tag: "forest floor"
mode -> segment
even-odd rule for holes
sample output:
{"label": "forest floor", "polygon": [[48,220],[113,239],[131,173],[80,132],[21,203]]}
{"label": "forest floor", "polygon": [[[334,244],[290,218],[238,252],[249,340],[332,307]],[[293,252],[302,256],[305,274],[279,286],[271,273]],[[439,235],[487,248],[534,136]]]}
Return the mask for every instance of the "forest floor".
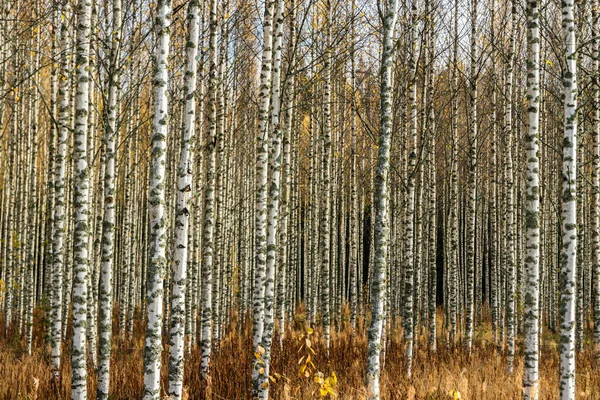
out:
{"label": "forest floor", "polygon": [[[404,351],[400,339],[402,335],[401,329],[393,331],[387,344],[381,381],[382,399],[520,399],[523,367],[521,343],[519,341],[514,374],[508,375],[506,354],[493,344],[490,323],[483,322],[476,332],[473,351],[470,358],[459,344],[452,350],[446,346],[443,331],[438,336],[438,352],[427,352],[427,337],[421,336],[415,355],[412,380],[407,378]],[[323,382],[332,383],[336,399],[360,399],[365,397],[364,380],[366,352],[366,335],[352,335],[348,328],[336,333],[333,329],[329,358],[322,339],[316,331],[310,338],[311,352],[307,347],[303,316],[299,315],[286,333],[282,350],[277,339],[273,343],[271,375],[275,381],[271,383],[271,399],[301,399],[322,398]],[[14,335],[0,338],[0,399],[70,399],[70,343],[66,343],[60,380],[53,380],[48,352],[44,348],[42,331],[38,327],[35,331],[35,350],[31,357],[24,353],[23,342]],[[251,352],[251,328],[247,326],[240,335],[234,325],[231,331],[213,353],[211,376],[207,386],[200,378],[200,356],[197,348],[186,357],[184,386],[186,399],[250,399],[250,364],[258,359]],[[122,342],[118,336],[114,336],[111,370],[111,399],[140,399],[143,388],[143,325],[137,320],[133,339]],[[600,371],[597,354],[588,342],[577,358],[577,399],[600,400]],[[544,334],[540,370],[540,399],[558,399],[558,355],[557,336],[548,331]],[[95,399],[96,373],[88,373],[88,398]],[[163,363],[163,389],[167,386],[168,351],[164,351]],[[315,375],[332,378],[327,381],[315,379]]]}

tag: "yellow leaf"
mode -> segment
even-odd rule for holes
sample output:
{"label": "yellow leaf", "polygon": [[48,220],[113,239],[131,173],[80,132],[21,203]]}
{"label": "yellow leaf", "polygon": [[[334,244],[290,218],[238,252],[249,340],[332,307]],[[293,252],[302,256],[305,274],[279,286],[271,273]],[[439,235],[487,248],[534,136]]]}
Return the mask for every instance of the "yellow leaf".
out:
{"label": "yellow leaf", "polygon": [[260,368],[259,373],[260,375],[264,374],[265,371],[264,368]]}
{"label": "yellow leaf", "polygon": [[262,355],[265,353],[265,349],[262,346],[258,345],[257,348],[257,352],[261,355]]}
{"label": "yellow leaf", "polygon": [[324,388],[320,388],[320,393],[321,397],[326,397],[328,394],[327,390]]}
{"label": "yellow leaf", "polygon": [[311,348],[311,343],[310,339],[307,338],[306,341],[306,346],[310,348]]}
{"label": "yellow leaf", "polygon": [[269,379],[274,383],[276,383],[276,381],[274,377],[273,376],[269,376]]}
{"label": "yellow leaf", "polygon": [[261,355],[257,352],[254,353],[254,354],[256,358],[260,360],[261,359]]}
{"label": "yellow leaf", "polygon": [[307,334],[313,334],[314,330],[312,328],[308,327],[306,330]]}
{"label": "yellow leaf", "polygon": [[337,375],[332,370],[331,377],[333,383],[332,387],[333,386],[336,384],[337,384]]}
{"label": "yellow leaf", "polygon": [[265,389],[267,388],[269,384],[268,381],[266,381],[260,386],[264,389]]}

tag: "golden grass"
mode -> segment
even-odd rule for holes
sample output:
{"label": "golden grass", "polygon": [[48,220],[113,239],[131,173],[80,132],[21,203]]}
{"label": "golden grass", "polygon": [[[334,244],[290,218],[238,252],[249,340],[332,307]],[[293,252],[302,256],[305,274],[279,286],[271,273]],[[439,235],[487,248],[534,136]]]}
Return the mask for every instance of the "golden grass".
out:
{"label": "golden grass", "polygon": [[[512,376],[507,373],[506,358],[502,351],[492,344],[489,323],[483,323],[478,329],[473,353],[469,357],[459,344],[450,350],[443,341],[443,332],[438,338],[438,350],[435,354],[427,351],[425,335],[421,337],[415,355],[412,379],[406,379],[404,349],[401,342],[401,329],[392,330],[392,339],[386,343],[384,366],[381,378],[383,399],[452,399],[451,391],[458,391],[463,399],[520,399],[523,368],[521,353],[515,360],[515,372]],[[70,378],[69,343],[65,343],[65,354],[59,382],[53,380],[48,353],[44,347],[42,330],[35,326],[35,351],[31,357],[23,353],[23,342],[14,334],[0,340],[0,399],[70,399]],[[185,396],[190,399],[250,399],[250,366],[254,357],[251,351],[251,327],[246,322],[240,334],[235,324],[230,325],[230,331],[213,353],[211,379],[204,383],[200,377],[200,357],[196,348],[186,357]],[[321,371],[326,378],[334,371],[338,379],[335,389],[339,399],[359,399],[365,397],[364,374],[366,354],[366,338],[364,334],[353,336],[347,327],[333,334],[329,356],[316,331],[312,339],[314,371]],[[303,320],[300,314],[286,333],[283,350],[274,339],[271,374],[282,374],[282,378],[271,386],[271,399],[307,399],[319,397],[319,384],[314,382],[314,376],[306,377],[298,375],[299,359],[306,352],[298,350],[304,341],[299,339],[303,333]],[[143,385],[143,325],[137,320],[133,340],[122,342],[118,336],[114,337],[111,375],[111,399],[135,399],[141,397]],[[577,358],[577,399],[600,399],[600,372],[598,355],[589,343]],[[540,399],[558,399],[558,357],[555,334],[545,333],[540,369]],[[95,399],[96,381],[95,371],[88,375],[89,398]],[[163,359],[163,387],[167,386],[167,350]]]}

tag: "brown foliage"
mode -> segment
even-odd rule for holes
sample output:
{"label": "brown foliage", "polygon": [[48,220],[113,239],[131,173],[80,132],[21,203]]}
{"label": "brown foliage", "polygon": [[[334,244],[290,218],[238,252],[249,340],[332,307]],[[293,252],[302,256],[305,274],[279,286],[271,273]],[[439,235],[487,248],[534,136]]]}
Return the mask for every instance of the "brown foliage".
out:
{"label": "brown foliage", "polygon": [[[473,354],[470,358],[458,344],[453,350],[445,346],[442,334],[438,339],[440,345],[437,353],[431,353],[426,349],[427,337],[421,337],[415,355],[413,379],[405,379],[404,350],[400,341],[402,330],[392,330],[392,339],[386,344],[384,369],[382,375],[382,398],[387,399],[452,399],[451,392],[458,391],[462,399],[520,399],[523,366],[521,354],[517,359],[514,376],[508,376],[505,357],[497,346],[490,344],[489,324],[482,324],[479,329]],[[234,324],[214,352],[210,382],[202,382],[200,375],[200,356],[196,347],[186,358],[185,397],[191,399],[250,399],[250,366],[253,358],[252,349],[251,326],[246,322],[242,331]],[[0,399],[70,399],[70,376],[69,343],[65,343],[65,352],[60,382],[53,381],[48,353],[43,345],[43,336],[38,324],[36,331],[36,349],[31,357],[23,353],[23,343],[14,336],[0,339]],[[362,334],[353,336],[349,328],[333,335],[329,356],[317,332],[312,337],[313,361],[316,371],[321,371],[326,378],[334,371],[339,381],[335,389],[339,399],[364,399],[364,373],[366,354],[366,337]],[[298,374],[299,361],[304,351],[300,351],[303,320],[299,317],[286,334],[283,350],[279,347],[278,340],[274,340],[271,375],[279,374],[281,378],[271,384],[271,399],[301,399],[320,398],[319,386],[311,376],[307,378]],[[111,382],[112,399],[132,399],[141,397],[143,385],[143,325],[137,321],[134,339],[122,342],[119,336],[114,336]],[[597,355],[588,344],[577,360],[577,399],[600,399],[600,371]],[[540,368],[540,399],[558,399],[558,355],[555,337],[546,333]],[[95,399],[96,375],[94,371],[88,375],[89,398]],[[167,383],[167,350],[163,360],[163,388]]]}

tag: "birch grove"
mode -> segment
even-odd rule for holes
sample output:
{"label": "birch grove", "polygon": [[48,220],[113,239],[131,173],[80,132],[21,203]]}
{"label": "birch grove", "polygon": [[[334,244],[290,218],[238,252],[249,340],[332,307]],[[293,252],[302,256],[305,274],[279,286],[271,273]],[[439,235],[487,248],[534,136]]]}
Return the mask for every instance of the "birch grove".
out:
{"label": "birch grove", "polygon": [[283,398],[461,398],[588,399],[600,392],[600,36],[598,0],[585,2],[469,0],[266,0],[255,4],[244,0],[0,0],[0,398],[278,399]]}

